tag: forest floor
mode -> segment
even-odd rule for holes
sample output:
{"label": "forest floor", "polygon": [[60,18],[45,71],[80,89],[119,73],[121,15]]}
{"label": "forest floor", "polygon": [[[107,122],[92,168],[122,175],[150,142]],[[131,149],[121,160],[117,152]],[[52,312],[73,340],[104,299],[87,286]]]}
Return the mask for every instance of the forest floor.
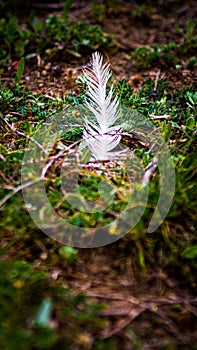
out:
{"label": "forest floor", "polygon": [[[197,243],[195,223],[196,206],[193,202],[197,193],[193,185],[196,169],[191,168],[196,142],[196,132],[182,135],[180,130],[171,140],[181,137],[177,142],[177,149],[182,150],[182,144],[186,145],[188,136],[192,138],[190,145],[184,149],[184,161],[188,161],[189,176],[177,183],[177,192],[181,194],[181,200],[174,202],[168,216],[160,228],[148,235],[145,224],[135,229],[119,240],[106,246],[95,248],[82,248],[77,250],[77,260],[70,264],[59,254],[62,244],[48,237],[33,224],[25,207],[21,207],[22,194],[18,193],[16,201],[10,197],[2,209],[1,237],[1,257],[3,263],[25,262],[33,267],[33,271],[42,271],[46,274],[48,283],[37,285],[43,297],[37,304],[43,306],[42,301],[49,296],[54,304],[58,293],[49,290],[55,283],[68,288],[72,296],[76,296],[80,291],[86,295],[85,303],[104,304],[104,309],[92,312],[87,318],[78,318],[68,313],[68,318],[61,318],[61,301],[50,314],[49,328],[58,338],[51,338],[47,332],[43,337],[50,340],[46,344],[32,340],[23,349],[98,349],[122,350],[143,349],[197,349],[197,284],[196,273]],[[109,62],[113,73],[114,84],[125,79],[133,94],[137,94],[147,84],[147,80],[152,81],[155,93],[159,81],[168,81],[167,94],[171,96],[184,90],[195,89],[197,84],[195,50],[191,43],[196,32],[197,26],[186,29],[189,20],[196,21],[196,1],[162,1],[155,5],[142,6],[128,1],[117,1],[113,5],[102,2],[92,8],[92,2],[74,2],[69,12],[69,20],[72,24],[78,20],[101,26],[104,35],[113,34],[111,48],[104,45],[97,48]],[[21,89],[23,93],[27,90],[36,96],[40,96],[53,102],[67,95],[77,99],[81,92],[77,77],[83,75],[83,67],[90,61],[92,49],[85,47],[78,52],[56,50],[47,56],[38,54],[32,59],[26,59],[24,72],[20,80]],[[131,55],[140,47],[159,47],[170,43],[185,45],[190,48],[186,51],[179,49],[166,59],[166,54],[149,58],[148,52],[141,55],[141,61],[137,58],[131,59]],[[1,68],[1,85],[13,92],[15,86],[15,79],[18,63],[18,58],[9,60],[6,68]],[[13,342],[9,342],[6,337],[16,337],[22,345],[22,333],[13,333],[6,324],[0,339],[1,349],[10,350],[20,349]],[[19,175],[11,176],[14,165],[4,165],[1,175],[3,179],[4,191],[1,195],[1,199],[6,195],[12,182],[18,186]],[[9,325],[14,325],[17,319],[23,318],[21,329],[31,329],[27,321],[29,313],[20,314],[34,297],[32,292],[30,300],[26,300],[27,305],[15,304],[17,317]],[[2,145],[15,145],[12,136],[13,131],[1,121]],[[40,18],[44,19],[51,13],[61,13],[61,9],[54,12],[43,3],[43,8],[37,8],[38,4],[34,4]],[[73,325],[71,332],[65,340],[64,330],[70,318]],[[17,271],[16,291],[23,289],[20,274]],[[1,112],[2,116],[14,112],[14,107],[6,106]],[[183,117],[178,123],[182,132],[187,128]],[[38,120],[30,113],[26,116],[30,124]],[[191,191],[184,198],[184,186],[191,186]],[[19,121],[14,120],[12,125],[17,125],[19,131],[24,132]],[[81,309],[81,303],[72,307],[77,315]],[[196,104],[192,112],[188,117],[196,117]],[[192,251],[195,256],[187,256],[187,247]],[[1,159],[3,163],[7,158],[3,150]],[[91,316],[97,325],[91,329]],[[2,290],[0,304],[5,302]],[[35,330],[34,337],[42,338]],[[5,314],[0,312],[0,318],[6,318]],[[7,288],[2,279],[2,289]],[[166,115],[165,110],[160,113]],[[186,165],[181,170],[185,171]]]}

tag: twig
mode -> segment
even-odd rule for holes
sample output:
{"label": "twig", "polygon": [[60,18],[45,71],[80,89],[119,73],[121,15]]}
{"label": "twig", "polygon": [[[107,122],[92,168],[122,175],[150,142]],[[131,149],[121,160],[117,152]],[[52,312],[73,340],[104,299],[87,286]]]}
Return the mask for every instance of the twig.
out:
{"label": "twig", "polygon": [[[136,299],[139,304],[131,302],[135,305],[131,309],[126,308],[118,310],[118,312],[115,312],[108,310],[101,312],[101,316],[126,316],[118,321],[116,323],[111,329],[106,329],[100,332],[100,339],[105,339],[110,337],[118,333],[125,328],[137,317],[146,310],[155,312],[154,309],[160,317],[164,316],[162,310],[157,310],[159,306],[166,305],[170,304],[171,305],[179,303],[183,304],[189,312],[196,316],[196,312],[194,308],[183,298],[176,296],[176,298],[172,300],[167,298],[165,299],[161,298],[157,300],[151,299],[153,300],[145,299]],[[173,323],[169,323],[169,321],[167,318],[167,322],[168,330],[172,333],[176,332],[176,330]],[[117,300],[125,300],[125,298],[119,298],[118,296]],[[105,296],[106,300],[108,298]],[[115,298],[110,298],[113,299]],[[135,302],[135,297],[134,300]]]}
{"label": "twig", "polygon": [[[11,193],[8,193],[5,197],[4,196],[0,202],[0,207],[1,209],[1,205],[2,207],[6,202],[7,201],[14,195],[20,191],[35,184],[35,182],[31,180],[24,184],[19,185],[19,186],[14,188]],[[36,182],[37,182],[41,181],[41,178],[39,178]]]}
{"label": "twig", "polygon": [[156,74],[156,76],[154,88],[154,92],[156,92],[157,88],[158,81],[160,73],[160,69],[159,68]]}
{"label": "twig", "polygon": [[0,154],[0,158],[2,161],[6,161],[5,157],[4,156]]}
{"label": "twig", "polygon": [[[5,183],[9,184],[9,181],[8,180],[2,172],[0,170],[0,176],[4,179]],[[0,187],[1,189],[1,185]]]}
{"label": "twig", "polygon": [[58,99],[54,97],[47,94],[45,94],[44,97],[47,98],[48,98],[52,100],[56,100]]}
{"label": "twig", "polygon": [[135,137],[142,141],[147,142],[148,140],[145,135],[139,132],[134,131],[130,131],[130,133],[122,132],[123,133],[118,133],[118,135],[125,136],[131,137],[129,138]]}
{"label": "twig", "polygon": [[63,8],[64,8],[65,4],[65,2],[61,2],[58,4],[54,3],[56,2],[50,4],[48,3],[47,3],[31,2],[31,6],[36,8],[40,8],[49,9],[59,10]]}
{"label": "twig", "polygon": [[73,70],[80,70],[85,69],[90,67],[92,65],[90,63],[86,63],[88,64],[84,65],[70,69]]}
{"label": "twig", "polygon": [[155,120],[160,119],[168,120],[172,117],[169,115],[160,115],[162,116],[156,115],[149,115],[150,118]]}
{"label": "twig", "polygon": [[[88,297],[98,298],[114,300],[121,301],[125,301],[125,300],[125,296],[122,295],[117,293],[109,294],[102,294],[99,292],[91,291],[87,291],[86,293]],[[126,301],[128,301],[133,304],[138,305],[140,304],[140,299],[138,299],[133,296],[129,296],[129,297]]]}
{"label": "twig", "polygon": [[146,308],[142,306],[136,306],[129,310],[129,311],[127,314],[127,316],[116,323],[114,327],[110,330],[104,330],[100,333],[100,337],[101,339],[105,339],[110,337],[118,333],[123,329],[127,327],[133,320],[146,310]]}
{"label": "twig", "polygon": [[147,170],[146,170],[142,180],[142,186],[145,187],[148,183],[152,177],[157,168],[157,161],[156,157],[154,157],[151,163],[148,165]]}
{"label": "twig", "polygon": [[43,151],[44,151],[45,154],[47,154],[47,152],[38,141],[37,141],[28,135],[24,134],[26,133],[21,132],[16,129],[1,116],[0,115],[0,119],[10,128],[10,130],[19,135],[24,137],[28,140],[33,142]]}

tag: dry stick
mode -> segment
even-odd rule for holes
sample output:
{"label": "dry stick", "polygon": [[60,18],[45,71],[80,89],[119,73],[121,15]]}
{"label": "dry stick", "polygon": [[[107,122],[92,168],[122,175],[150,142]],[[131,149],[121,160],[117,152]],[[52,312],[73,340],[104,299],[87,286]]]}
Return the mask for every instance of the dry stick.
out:
{"label": "dry stick", "polygon": [[4,156],[0,154],[0,158],[2,161],[6,161],[5,157],[2,157]]}
{"label": "dry stick", "polygon": [[[159,309],[155,311],[158,316],[162,319],[162,327],[170,333],[175,336],[177,335],[178,331],[176,326],[173,321],[169,318],[164,310],[160,309]],[[182,335],[179,335],[177,336],[179,340],[183,340]],[[150,311],[152,311],[151,309]]]}
{"label": "dry stick", "polygon": [[156,76],[154,88],[154,92],[156,92],[158,83],[158,81],[160,73],[160,69],[159,68],[156,74]]}
{"label": "dry stick", "polygon": [[10,130],[19,135],[24,137],[28,140],[34,142],[41,150],[42,148],[42,152],[43,150],[46,155],[47,153],[47,151],[43,148],[41,144],[28,135],[24,134],[26,133],[21,132],[16,129],[4,119],[2,118],[4,117],[0,116],[1,120],[3,120],[3,121],[10,129]]}
{"label": "dry stick", "polygon": [[49,9],[62,10],[60,9],[64,8],[65,4],[65,2],[60,2],[59,4],[53,3],[49,4],[51,3],[43,3],[35,2],[31,2],[31,6],[37,8],[45,9]]}
{"label": "dry stick", "polygon": [[[5,183],[9,184],[9,181],[8,180],[2,172],[0,170],[0,176],[4,179]],[[1,185],[0,188],[2,188]]]}
{"label": "dry stick", "polygon": [[172,117],[169,115],[151,115],[153,114],[149,115],[150,118],[156,120],[168,120]]}
{"label": "dry stick", "polygon": [[157,159],[155,156],[152,161],[148,166],[144,174],[142,181],[142,186],[145,187],[148,183],[152,177],[157,168]]}
{"label": "dry stick", "polygon": [[197,317],[197,312],[196,308],[191,305],[190,304],[188,301],[185,301],[184,305],[187,311],[191,313],[196,317]]}
{"label": "dry stick", "polygon": [[123,311],[121,310],[119,314],[117,312],[113,313],[113,311],[108,310],[101,312],[101,316],[116,316],[120,315],[121,316],[125,315],[125,318],[117,322],[115,326],[111,329],[105,330],[100,333],[100,338],[105,339],[114,335],[119,332],[127,326],[139,315],[143,312],[147,310],[153,311],[158,305],[162,306],[163,305],[169,304],[171,305],[179,303],[180,304],[184,304],[187,310],[196,315],[195,309],[189,304],[196,301],[196,299],[190,300],[190,303],[185,299],[178,296],[175,296],[172,298],[146,299],[142,298],[143,299],[138,299],[130,295],[127,300],[124,296],[119,294],[115,294],[107,295],[99,293],[92,291],[87,291],[87,295],[88,297],[108,299],[110,300],[125,301],[125,300],[130,303],[134,304],[134,307],[128,311],[128,308]]}
{"label": "dry stick", "polygon": [[88,64],[73,68],[70,70],[75,70],[73,71],[77,70],[80,70],[88,68],[90,68],[91,64],[89,62]]}
{"label": "dry stick", "polygon": [[[88,297],[105,299],[121,301],[125,301],[125,297],[121,294],[113,293],[115,294],[106,295],[108,294],[102,294],[97,292],[91,291],[87,291],[86,293]],[[128,296],[130,297],[126,300],[133,304],[139,305],[141,301],[140,299],[136,298],[133,296]]]}
{"label": "dry stick", "polygon": [[[0,209],[2,205],[3,206],[4,203],[5,205],[5,202],[11,198],[11,197],[20,191],[35,184],[35,182],[36,181],[28,181],[27,183],[19,185],[19,186],[14,188],[11,193],[8,194],[4,197],[3,198],[0,202]],[[38,179],[36,182],[42,181],[41,180],[41,179]]]}
{"label": "dry stick", "polygon": [[[150,307],[150,303],[153,306],[157,304],[164,305],[169,304],[173,305],[178,303],[188,305],[188,301],[185,298],[177,296],[178,295],[173,295],[173,299],[171,296],[164,298],[160,297],[155,299],[153,298],[149,299],[145,298],[137,298],[131,295],[129,295],[127,299],[124,295],[116,293],[110,294],[103,294],[93,291],[87,291],[86,293],[88,297],[93,298],[97,298],[113,300],[122,301],[126,301],[132,304],[139,305],[149,305]],[[190,303],[195,303],[197,302],[197,298],[193,298],[195,299],[191,299],[189,304],[190,306]]]}
{"label": "dry stick", "polygon": [[105,330],[101,332],[99,338],[104,339],[108,338],[118,333],[123,329],[127,327],[131,322],[143,312],[147,309],[146,308],[139,306],[135,306],[134,308],[130,309],[130,310],[125,318],[117,322],[115,326],[110,330]]}

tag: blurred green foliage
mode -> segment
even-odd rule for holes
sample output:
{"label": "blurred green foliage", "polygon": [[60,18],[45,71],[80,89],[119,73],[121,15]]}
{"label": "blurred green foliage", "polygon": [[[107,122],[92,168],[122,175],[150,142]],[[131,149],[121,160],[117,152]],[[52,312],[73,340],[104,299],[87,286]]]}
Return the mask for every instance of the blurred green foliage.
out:
{"label": "blurred green foliage", "polygon": [[51,58],[57,54],[70,54],[79,57],[85,52],[89,53],[94,50],[100,49],[107,47],[113,46],[112,36],[103,32],[101,26],[92,24],[88,22],[68,22],[68,16],[64,13],[61,15],[50,15],[44,20],[39,20],[32,11],[26,22],[21,26],[17,18],[10,15],[6,18],[0,18],[0,41],[1,45],[0,50],[0,67],[5,67],[9,59],[15,60],[19,59],[23,56],[29,59],[35,58],[37,54]]}
{"label": "blurred green foliage", "polygon": [[186,67],[189,68],[193,67],[196,63],[195,53],[197,46],[197,21],[193,21],[190,19],[187,23],[184,30],[181,30],[175,21],[175,28],[180,35],[184,40],[181,41],[181,43],[169,43],[165,45],[156,45],[152,47],[147,45],[138,47],[135,51],[131,56],[131,60],[134,60],[136,65],[139,67],[147,68],[152,67],[156,65],[166,66],[178,67],[182,62],[184,56],[186,59]]}
{"label": "blurred green foliage", "polygon": [[15,350],[22,349],[26,350],[37,349],[71,349],[74,343],[77,347],[80,336],[84,331],[83,327],[86,325],[87,334],[89,334],[89,341],[91,345],[91,332],[96,332],[101,328],[102,324],[98,317],[99,312],[103,309],[103,306],[95,303],[88,303],[84,294],[80,293],[73,296],[67,288],[62,286],[62,283],[51,281],[48,275],[42,271],[42,268],[35,268],[30,264],[22,261],[10,262],[0,261],[0,345],[2,350]]}

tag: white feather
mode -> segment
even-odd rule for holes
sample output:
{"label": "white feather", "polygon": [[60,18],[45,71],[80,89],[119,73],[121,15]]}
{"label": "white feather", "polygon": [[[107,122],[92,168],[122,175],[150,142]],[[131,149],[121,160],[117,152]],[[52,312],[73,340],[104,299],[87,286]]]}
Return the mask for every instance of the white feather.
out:
{"label": "white feather", "polygon": [[119,117],[119,102],[118,97],[112,98],[113,92],[112,87],[107,95],[106,92],[107,83],[111,76],[111,73],[108,62],[103,64],[103,56],[96,52],[92,56],[92,60],[90,63],[89,68],[85,70],[87,81],[87,96],[90,100],[85,105],[95,117],[95,123],[88,120],[87,116],[84,119],[85,125],[83,135],[94,157],[98,160],[105,160],[113,157],[113,152],[110,152],[119,144],[121,137],[118,133],[123,129],[119,125],[113,126]]}

